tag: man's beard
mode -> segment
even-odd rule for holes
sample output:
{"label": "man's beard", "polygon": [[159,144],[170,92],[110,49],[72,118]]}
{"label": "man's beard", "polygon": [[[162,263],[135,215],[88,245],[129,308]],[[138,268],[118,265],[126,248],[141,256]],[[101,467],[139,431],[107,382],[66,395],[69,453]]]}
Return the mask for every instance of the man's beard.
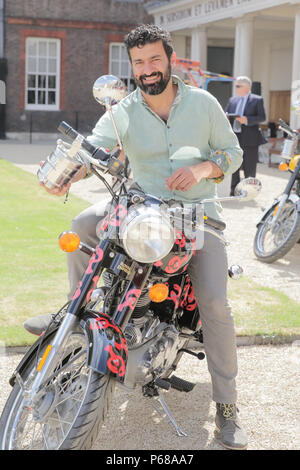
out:
{"label": "man's beard", "polygon": [[[171,66],[169,62],[169,64],[166,72],[164,76],[161,72],[157,72],[153,73],[150,75],[142,75],[138,78],[135,79],[136,84],[141,90],[147,94],[152,95],[158,95],[162,93],[166,88],[170,80],[171,76]],[[151,84],[147,84],[147,82],[143,81],[145,78],[156,77],[156,75],[159,79],[156,82]]]}

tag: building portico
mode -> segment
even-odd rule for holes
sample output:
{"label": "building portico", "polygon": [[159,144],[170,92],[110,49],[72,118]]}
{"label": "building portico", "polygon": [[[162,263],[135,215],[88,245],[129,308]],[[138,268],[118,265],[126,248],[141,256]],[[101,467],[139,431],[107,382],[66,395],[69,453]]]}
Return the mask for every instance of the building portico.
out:
{"label": "building portico", "polygon": [[[229,74],[235,77],[242,75],[249,76],[253,81],[261,83],[261,93],[264,98],[268,122],[278,121],[279,116],[290,122],[294,128],[300,128],[300,118],[290,108],[290,102],[300,98],[300,1],[265,0],[170,0],[149,3],[148,10],[154,17],[155,23],[170,31],[174,42],[176,52],[178,56],[200,61],[202,70]],[[218,85],[219,89],[213,86],[211,91],[217,95],[223,105],[232,91],[228,84]]]}

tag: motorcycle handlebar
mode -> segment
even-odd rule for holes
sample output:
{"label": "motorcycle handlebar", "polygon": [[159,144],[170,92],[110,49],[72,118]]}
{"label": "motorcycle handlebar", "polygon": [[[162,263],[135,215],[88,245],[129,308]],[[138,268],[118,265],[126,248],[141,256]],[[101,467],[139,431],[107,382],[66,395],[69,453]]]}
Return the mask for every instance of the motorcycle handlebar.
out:
{"label": "motorcycle handlebar", "polygon": [[[225,230],[226,226],[226,224],[222,221],[215,219],[206,215],[203,216],[204,222],[204,224],[209,226],[213,228],[221,231]],[[196,223],[198,222],[194,213],[193,222],[194,226],[195,226],[199,225]],[[174,210],[170,209],[170,213],[173,213],[173,211]],[[176,219],[176,215],[172,214],[174,215]],[[184,214],[184,212],[181,213]]]}
{"label": "motorcycle handlebar", "polygon": [[204,223],[216,229],[221,231],[225,230],[226,226],[226,224],[222,221],[217,220],[207,216],[204,216]]}
{"label": "motorcycle handlebar", "polygon": [[[109,155],[104,150],[97,148],[84,138],[83,138],[81,143],[82,147],[92,155],[92,157],[96,157],[98,159],[102,160],[102,162],[106,160]],[[64,121],[59,124],[58,129],[60,132],[74,140],[78,137],[79,133]],[[204,223],[218,230],[222,231],[226,228],[226,224],[223,222],[212,218],[205,215],[204,219]]]}
{"label": "motorcycle handlebar", "polygon": [[289,125],[282,119],[280,118],[278,121],[279,124],[281,129],[292,137],[298,137],[299,139],[300,135],[299,132],[291,129]]}
{"label": "motorcycle handlebar", "polygon": [[[58,130],[63,134],[69,137],[74,140],[78,137],[79,133],[75,130],[69,125],[64,121],[63,121],[58,125]],[[83,138],[81,146],[92,155],[97,151],[97,148],[94,146],[84,138]]]}
{"label": "motorcycle handlebar", "polygon": [[91,156],[87,156],[91,164],[100,169],[106,172],[108,172],[113,176],[117,178],[117,180],[122,181],[123,177],[121,176],[124,166],[118,159],[120,152],[119,148],[114,154],[110,154],[110,152],[100,147],[96,147],[92,144],[69,125],[64,121],[59,124],[58,129],[60,132],[74,140],[80,136],[81,147],[87,151]]}

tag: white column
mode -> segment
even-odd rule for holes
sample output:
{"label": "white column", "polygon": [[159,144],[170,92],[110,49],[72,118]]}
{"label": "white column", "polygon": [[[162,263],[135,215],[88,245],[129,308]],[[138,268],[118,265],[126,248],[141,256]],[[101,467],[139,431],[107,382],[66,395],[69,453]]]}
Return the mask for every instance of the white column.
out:
{"label": "white column", "polygon": [[[269,97],[270,93],[271,66],[271,41],[262,41],[260,47],[261,59],[259,63],[260,71],[258,80],[261,81],[262,89],[262,94],[264,101],[264,105],[266,113],[267,122],[269,118],[269,109],[270,101]],[[257,71],[256,74],[257,76]]]}
{"label": "white column", "polygon": [[207,70],[207,33],[205,28],[196,28],[192,30],[191,43],[191,59],[200,62],[200,66],[202,70]]}
{"label": "white column", "polygon": [[0,58],[3,58],[4,56],[4,1],[2,0],[0,0]]}
{"label": "white column", "polygon": [[253,57],[254,33],[254,18],[244,18],[237,21],[236,27],[235,40],[234,67],[234,76],[236,77],[242,75],[247,76],[252,79]]}
{"label": "white column", "polygon": [[[292,81],[291,99],[291,103],[296,101],[300,101],[300,9],[298,9],[295,16],[294,42],[293,55]],[[291,110],[290,123],[292,128],[296,129],[300,129],[300,117]]]}

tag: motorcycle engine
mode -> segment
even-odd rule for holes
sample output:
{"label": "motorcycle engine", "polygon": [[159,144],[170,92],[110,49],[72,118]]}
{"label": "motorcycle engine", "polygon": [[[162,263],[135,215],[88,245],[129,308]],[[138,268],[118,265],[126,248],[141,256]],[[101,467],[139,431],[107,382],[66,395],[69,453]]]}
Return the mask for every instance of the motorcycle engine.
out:
{"label": "motorcycle engine", "polygon": [[[128,348],[128,358],[125,382],[126,387],[134,388],[138,385],[144,385],[158,376],[162,375],[169,370],[185,340],[179,338],[179,331],[172,325],[160,320],[160,318],[151,311],[150,306],[151,302],[148,293],[148,289],[144,289],[135,307],[124,332]],[[112,280],[110,274],[105,272],[103,277],[106,287],[111,287]]]}
{"label": "motorcycle engine", "polygon": [[[145,335],[149,336],[152,328],[152,320],[151,322],[153,316],[149,314],[149,307],[151,302],[148,293],[148,289],[144,289],[141,295],[138,300],[131,316],[130,320],[126,326],[124,334],[127,342],[128,349],[142,342]],[[103,273],[103,277],[104,283],[106,288],[112,288],[113,279],[112,275],[106,271]]]}

